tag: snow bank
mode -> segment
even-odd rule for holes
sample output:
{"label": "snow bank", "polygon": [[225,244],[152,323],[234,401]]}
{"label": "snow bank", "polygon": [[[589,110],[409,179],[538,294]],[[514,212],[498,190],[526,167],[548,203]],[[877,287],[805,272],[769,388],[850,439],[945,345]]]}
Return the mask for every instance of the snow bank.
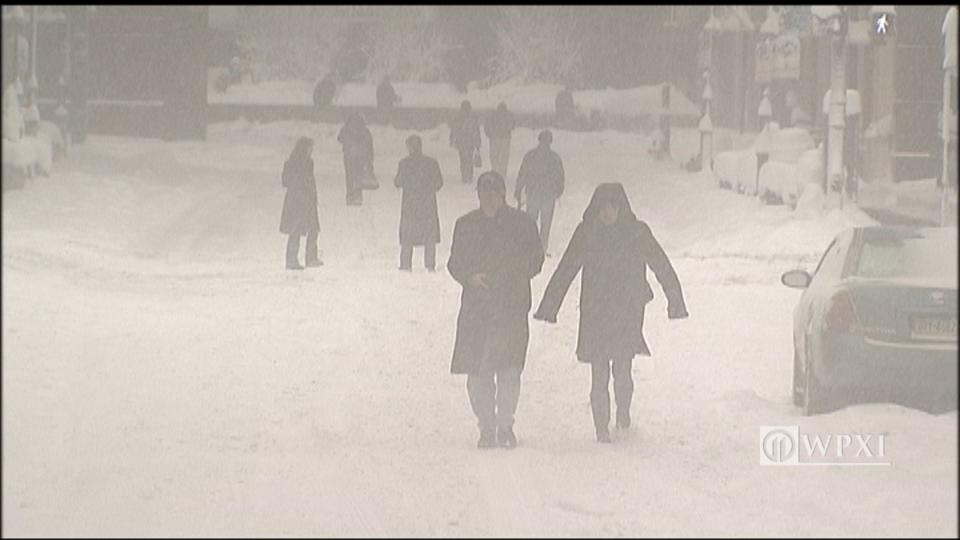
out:
{"label": "snow bank", "polygon": [[[460,92],[452,85],[444,83],[418,83],[394,82],[394,87],[401,100],[398,107],[458,109],[462,100],[470,100],[475,110],[493,110],[503,100],[514,113],[532,115],[550,115],[554,113],[556,96],[564,87],[556,84],[539,84],[523,85],[507,82],[484,89],[470,87],[466,93]],[[574,104],[587,116],[594,111],[627,117],[658,115],[665,113],[696,116],[700,110],[675,86],[671,85],[670,109],[666,112],[661,105],[661,84],[620,90],[614,89],[573,91]],[[265,81],[231,86],[224,93],[208,90],[208,103],[312,106],[313,81]],[[376,107],[376,85],[369,83],[345,83],[338,88],[334,98],[334,105],[348,107]]]}

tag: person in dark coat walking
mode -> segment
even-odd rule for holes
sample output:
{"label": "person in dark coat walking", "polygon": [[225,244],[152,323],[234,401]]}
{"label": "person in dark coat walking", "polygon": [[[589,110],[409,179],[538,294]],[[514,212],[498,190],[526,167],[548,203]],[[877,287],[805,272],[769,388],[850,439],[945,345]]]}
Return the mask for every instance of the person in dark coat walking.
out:
{"label": "person in dark coat walking", "polygon": [[462,104],[458,114],[451,124],[450,135],[450,145],[458,150],[460,161],[461,178],[464,183],[473,183],[474,160],[481,146],[481,139],[479,121],[473,112],[470,102],[465,100]]}
{"label": "person in dark coat walking", "polygon": [[610,406],[608,388],[612,361],[615,397],[617,407],[616,426],[623,429],[630,427],[630,407],[633,392],[632,359],[637,354],[649,356],[650,350],[642,334],[645,306],[654,296],[646,278],[646,266],[650,266],[661,285],[668,301],[667,312],[669,319],[684,318],[688,316],[679,280],[665,253],[645,222],[637,220],[621,183],[606,183],[598,186],[549,283],[534,318],[556,324],[559,309],[572,280],[582,268],[578,342],[576,352],[579,361],[592,365],[592,385],[590,397],[597,437],[599,442],[610,442],[609,424]]}
{"label": "person in dark coat walking", "polygon": [[336,92],[337,81],[335,72],[331,71],[320,80],[314,88],[313,99],[314,106],[317,110],[321,110],[331,106]]}
{"label": "person in dark coat walking", "polygon": [[517,177],[514,196],[519,208],[523,190],[526,190],[526,211],[536,222],[539,218],[539,232],[546,255],[550,256],[548,244],[556,201],[564,192],[565,182],[565,175],[562,161],[558,154],[551,149],[552,133],[548,130],[542,130],[538,136],[539,145],[524,156]]}
{"label": "person in dark coat walking", "polygon": [[394,119],[396,109],[396,105],[400,102],[400,98],[397,94],[389,78],[385,76],[378,86],[376,91],[377,107],[379,113],[386,123],[392,124]]}
{"label": "person in dark coat walking", "polygon": [[500,102],[496,110],[489,116],[484,124],[484,130],[490,142],[490,153],[491,167],[506,178],[510,152],[511,134],[516,125],[514,116],[507,108],[505,102]]}
{"label": "person in dark coat walking", "polygon": [[346,205],[351,206],[358,206],[362,204],[363,196],[363,190],[360,176],[372,174],[373,168],[373,139],[361,113],[352,113],[338,134],[338,141],[342,144],[344,160],[346,193]]}
{"label": "person in dark coat walking", "polygon": [[412,255],[414,246],[424,246],[424,265],[430,272],[435,271],[436,245],[440,240],[440,230],[436,196],[443,184],[442,174],[438,163],[434,158],[422,155],[422,138],[417,135],[411,135],[405,140],[409,155],[400,161],[394,183],[397,188],[402,190],[401,215],[399,229],[399,239],[401,247],[400,270],[407,271],[412,270]]}
{"label": "person in dark coat walking", "polygon": [[303,270],[298,260],[300,237],[306,235],[305,258],[306,266],[320,266],[324,263],[318,259],[317,244],[319,229],[317,190],[312,157],[313,140],[307,137],[300,137],[291,154],[284,164],[282,175],[282,186],[287,190],[284,199],[279,229],[281,233],[288,235],[286,254],[286,269]]}
{"label": "person in dark coat walking", "polygon": [[513,449],[518,442],[513,431],[514,417],[519,397],[521,373],[524,367],[529,336],[528,318],[531,305],[530,280],[540,272],[544,259],[535,225],[527,215],[506,205],[504,179],[492,169],[480,175],[476,184],[480,208],[460,217],[455,224],[450,256],[447,267],[453,278],[463,287],[450,373],[467,375],[467,389],[472,409],[478,419],[481,435],[477,447],[488,448],[498,445]]}

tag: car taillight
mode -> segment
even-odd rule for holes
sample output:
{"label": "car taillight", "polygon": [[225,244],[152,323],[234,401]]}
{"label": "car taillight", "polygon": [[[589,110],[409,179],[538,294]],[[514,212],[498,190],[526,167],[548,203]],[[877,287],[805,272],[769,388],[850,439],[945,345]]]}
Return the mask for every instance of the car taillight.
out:
{"label": "car taillight", "polygon": [[858,332],[858,322],[850,294],[844,291],[835,294],[830,301],[830,306],[825,319],[827,329],[834,331],[846,333],[854,333]]}

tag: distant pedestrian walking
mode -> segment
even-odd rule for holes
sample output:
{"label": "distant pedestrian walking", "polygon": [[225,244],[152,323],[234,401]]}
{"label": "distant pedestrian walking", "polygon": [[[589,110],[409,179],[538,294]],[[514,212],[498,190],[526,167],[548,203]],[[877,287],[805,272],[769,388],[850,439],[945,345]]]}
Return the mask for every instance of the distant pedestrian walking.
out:
{"label": "distant pedestrian walking", "polygon": [[487,171],[480,175],[476,186],[480,208],[461,217],[456,222],[447,270],[463,288],[451,369],[453,374],[467,374],[467,388],[471,406],[478,419],[481,435],[477,447],[488,448],[498,445],[513,449],[518,442],[513,427],[520,389],[520,376],[525,364],[529,335],[528,317],[531,304],[530,280],[540,272],[544,259],[535,226],[526,214],[506,206],[504,180],[496,171]]}
{"label": "distant pedestrian walking", "polygon": [[361,114],[353,112],[338,134],[338,141],[342,144],[344,161],[346,192],[346,205],[351,206],[358,206],[362,204],[363,194],[362,176],[369,176],[373,174],[373,156],[374,150],[372,136]]}
{"label": "distant pedestrian walking", "polygon": [[424,246],[424,265],[430,271],[435,271],[436,245],[440,240],[440,230],[436,194],[444,183],[437,159],[423,155],[421,136],[411,135],[405,140],[409,155],[400,161],[394,183],[397,188],[402,189],[401,215],[399,229],[399,239],[401,247],[400,270],[408,271],[412,270],[412,255],[414,246]]}
{"label": "distant pedestrian walking", "polygon": [[392,113],[397,104],[400,103],[400,98],[390,82],[390,77],[384,77],[377,87],[377,108],[380,112],[388,115]]}
{"label": "distant pedestrian walking", "polygon": [[305,268],[298,263],[300,236],[306,236],[305,261],[307,267],[323,265],[317,254],[317,242],[319,230],[318,209],[318,201],[313,161],[311,157],[313,142],[309,137],[300,137],[297,142],[290,156],[284,164],[282,175],[282,185],[286,190],[279,229],[281,233],[288,235],[286,254],[286,269],[301,270]]}
{"label": "distant pedestrian walking", "polygon": [[552,141],[552,133],[548,130],[543,130],[538,137],[539,145],[524,156],[518,174],[514,197],[520,207],[523,193],[526,192],[526,210],[536,223],[539,219],[539,232],[545,254],[549,257],[549,238],[556,201],[564,192],[565,184],[565,175],[561,157],[550,148]]}
{"label": "distant pedestrian walking", "polygon": [[479,150],[481,146],[481,138],[479,121],[473,112],[470,102],[465,100],[462,104],[457,116],[451,123],[450,134],[450,145],[458,150],[460,161],[461,178],[464,183],[472,184],[475,162],[479,157]]}
{"label": "distant pedestrian walking", "polygon": [[650,356],[650,350],[642,334],[645,305],[655,297],[646,279],[646,266],[650,266],[666,294],[668,319],[688,317],[679,280],[665,253],[646,224],[635,217],[622,185],[618,183],[605,183],[598,186],[557,267],[548,284],[539,307],[534,315],[535,319],[556,323],[558,311],[573,280],[582,268],[578,341],[576,352],[579,361],[592,365],[592,383],[590,398],[597,438],[601,442],[610,442],[609,423],[610,418],[609,383],[612,362],[616,406],[616,427],[623,429],[630,427],[630,408],[634,386],[631,373],[633,357],[638,354]]}
{"label": "distant pedestrian walking", "polygon": [[491,113],[484,124],[484,130],[490,142],[490,153],[491,167],[499,173],[502,177],[506,178],[510,152],[511,134],[516,125],[514,116],[507,108],[505,102],[500,102],[496,110]]}
{"label": "distant pedestrian walking", "polygon": [[314,107],[318,110],[329,108],[333,104],[333,100],[336,92],[337,80],[335,72],[331,71],[318,82],[314,89],[313,98]]}

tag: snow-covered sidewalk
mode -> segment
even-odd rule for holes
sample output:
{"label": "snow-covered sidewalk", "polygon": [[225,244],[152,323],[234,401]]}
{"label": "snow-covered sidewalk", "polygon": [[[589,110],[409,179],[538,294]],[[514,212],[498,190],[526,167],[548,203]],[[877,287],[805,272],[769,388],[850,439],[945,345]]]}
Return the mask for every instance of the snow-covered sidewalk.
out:
{"label": "snow-covered sidewalk", "polygon": [[[778,284],[782,270],[812,266],[835,233],[869,218],[853,211],[812,219],[716,188],[710,176],[690,175],[673,163],[648,161],[644,137],[614,132],[555,132],[554,146],[564,159],[569,185],[555,218],[552,252],[560,254],[598,182],[620,181],[673,260],[686,295],[690,319],[668,322],[661,290],[647,311],[647,337],[655,356],[635,360],[634,429],[610,446],[595,443],[588,402],[589,370],[574,359],[579,279],[574,284],[554,326],[533,322],[516,429],[521,445],[514,451],[479,451],[463,378],[448,374],[460,290],[444,269],[426,274],[416,251],[413,274],[397,272],[399,193],[390,185],[408,133],[373,125],[381,190],[367,193],[364,207],[344,206],[342,160],[334,126],[289,122],[261,125],[238,122],[211,127],[208,141],[179,143],[91,136],[51,176],[3,197],[3,534],[7,536],[613,536],[722,535],[775,536],[957,536],[957,412],[937,416],[891,404],[860,405],[806,419],[790,404],[792,310],[800,293]],[[276,231],[283,196],[278,173],[297,136],[317,136],[314,155],[320,193],[322,267],[295,274],[282,269],[284,238]],[[763,467],[759,460],[760,425],[798,425],[807,432],[886,432],[890,467]],[[437,261],[446,261],[454,220],[477,205],[474,190],[458,181],[457,155],[448,147],[445,127],[423,132],[425,153],[438,157],[447,182],[439,195],[442,236]],[[514,138],[507,187],[511,190],[522,153],[535,145],[536,130],[519,129]],[[553,257],[532,284],[537,303],[558,259]]]}

